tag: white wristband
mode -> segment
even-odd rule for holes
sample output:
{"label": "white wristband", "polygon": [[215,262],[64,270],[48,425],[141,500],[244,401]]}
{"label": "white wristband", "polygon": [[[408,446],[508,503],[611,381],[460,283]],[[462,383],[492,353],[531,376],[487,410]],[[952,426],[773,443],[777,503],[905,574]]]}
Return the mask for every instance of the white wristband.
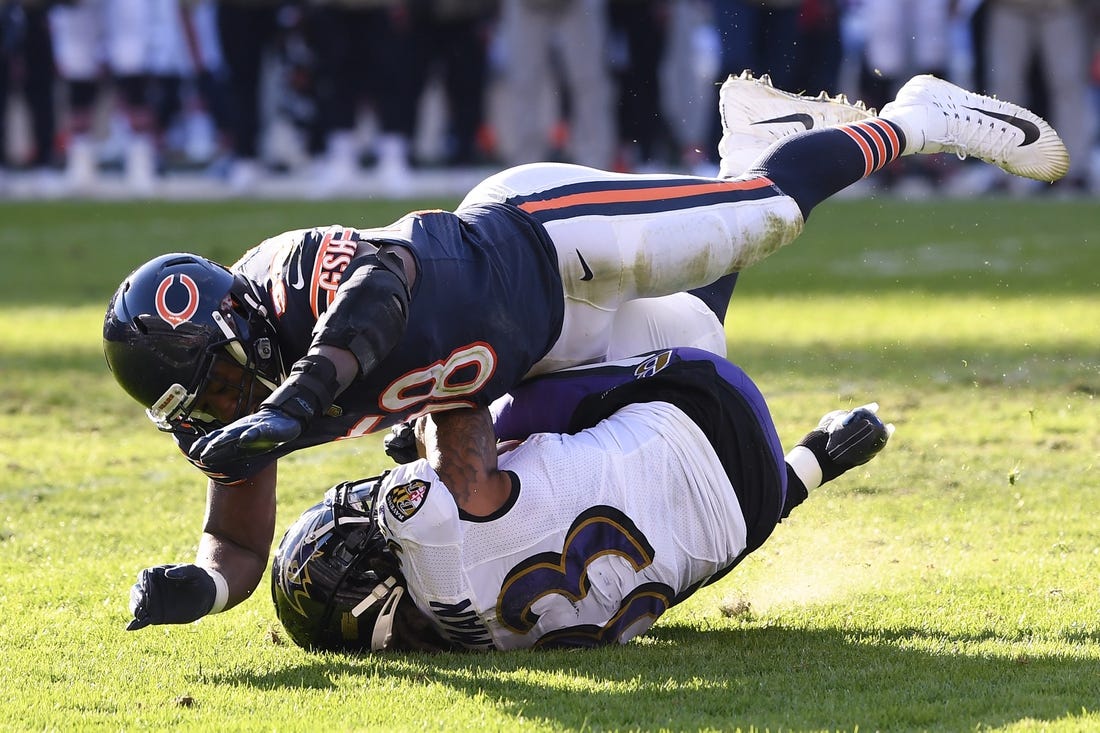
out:
{"label": "white wristband", "polygon": [[786,462],[793,470],[808,491],[818,488],[822,484],[823,474],[820,465],[816,457],[810,449],[804,446],[795,446],[785,457]]}
{"label": "white wristband", "polygon": [[208,614],[215,614],[224,610],[228,602],[229,596],[229,590],[227,581],[219,571],[209,568],[204,567],[203,570],[205,570],[215,584],[216,592],[214,604]]}

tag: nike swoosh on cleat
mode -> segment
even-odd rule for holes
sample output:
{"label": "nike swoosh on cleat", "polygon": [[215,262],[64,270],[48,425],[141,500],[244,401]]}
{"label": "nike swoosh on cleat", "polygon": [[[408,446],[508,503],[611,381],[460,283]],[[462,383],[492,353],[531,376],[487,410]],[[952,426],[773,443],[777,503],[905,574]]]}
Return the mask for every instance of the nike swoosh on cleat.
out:
{"label": "nike swoosh on cleat", "polygon": [[753,125],[780,123],[789,123],[793,122],[802,124],[808,130],[814,128],[814,121],[811,115],[803,113],[795,113],[785,116],[754,122]]}
{"label": "nike swoosh on cleat", "polygon": [[973,107],[965,107],[965,108],[1002,121],[1020,130],[1024,135],[1024,140],[1018,147],[1023,147],[1029,145],[1037,140],[1040,136],[1040,131],[1037,125],[1027,120],[1012,116],[1013,115],[1004,114]]}
{"label": "nike swoosh on cleat", "polygon": [[584,273],[580,280],[585,281],[593,280],[593,273],[583,256],[578,250],[575,250],[578,256]]}

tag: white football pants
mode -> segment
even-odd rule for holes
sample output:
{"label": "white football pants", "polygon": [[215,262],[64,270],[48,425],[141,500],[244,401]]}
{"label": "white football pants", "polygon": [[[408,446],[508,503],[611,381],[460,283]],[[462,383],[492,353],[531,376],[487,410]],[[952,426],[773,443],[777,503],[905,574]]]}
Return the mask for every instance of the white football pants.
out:
{"label": "white football pants", "polygon": [[728,180],[676,175],[622,174],[562,163],[535,163],[508,169],[488,178],[470,192],[459,207],[489,202],[510,203],[528,212],[545,226],[557,250],[565,297],[565,314],[561,337],[548,354],[531,370],[531,375],[672,346],[696,346],[725,356],[725,333],[716,315],[696,297],[684,293],[754,264],[795,239],[805,225],[797,204],[760,175]]}

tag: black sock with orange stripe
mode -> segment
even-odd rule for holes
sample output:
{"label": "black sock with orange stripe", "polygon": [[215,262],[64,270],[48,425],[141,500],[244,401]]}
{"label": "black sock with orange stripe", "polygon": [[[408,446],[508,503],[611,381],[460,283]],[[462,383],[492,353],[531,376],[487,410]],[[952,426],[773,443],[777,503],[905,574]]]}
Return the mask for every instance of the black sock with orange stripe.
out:
{"label": "black sock with orange stripe", "polygon": [[797,134],[784,140],[751,170],[767,177],[786,195],[795,200],[805,219],[816,205],[854,183],[870,175],[898,157],[904,148],[905,138],[898,126],[880,117],[869,120]]}

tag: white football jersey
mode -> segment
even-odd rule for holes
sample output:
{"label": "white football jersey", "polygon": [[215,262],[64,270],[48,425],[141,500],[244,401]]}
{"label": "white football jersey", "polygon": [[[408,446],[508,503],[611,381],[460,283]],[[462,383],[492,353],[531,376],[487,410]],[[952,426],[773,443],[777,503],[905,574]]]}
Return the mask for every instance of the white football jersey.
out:
{"label": "white football jersey", "polygon": [[539,433],[500,458],[500,469],[514,474],[512,499],[490,518],[475,518],[462,513],[438,475],[422,460],[396,468],[386,477],[376,506],[381,529],[396,546],[411,597],[447,639],[473,649],[506,649],[547,645],[585,646],[626,641],[647,630],[661,613],[733,562],[746,546],[746,525],[732,485],[702,430],[680,410],[664,401],[628,405],[594,427],[574,435]]}

